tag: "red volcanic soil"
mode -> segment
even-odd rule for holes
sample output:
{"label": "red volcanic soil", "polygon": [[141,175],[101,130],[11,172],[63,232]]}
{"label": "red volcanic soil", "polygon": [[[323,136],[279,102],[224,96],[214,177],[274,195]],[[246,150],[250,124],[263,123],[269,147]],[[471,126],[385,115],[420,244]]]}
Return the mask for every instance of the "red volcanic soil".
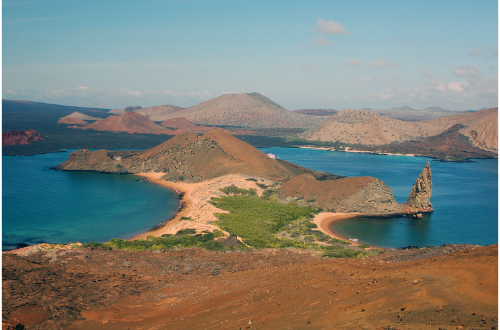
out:
{"label": "red volcanic soil", "polygon": [[2,134],[2,145],[25,145],[35,141],[45,140],[37,131],[31,129],[27,131],[12,131]]}
{"label": "red volcanic soil", "polygon": [[153,132],[157,130],[161,130],[161,127],[150,120],[144,116],[138,113],[134,112],[128,112],[121,115],[108,117],[108,118],[99,120],[89,125],[82,127],[85,129],[90,128],[90,129],[106,131],[119,131],[133,133],[149,133]]}
{"label": "red volcanic soil", "polygon": [[8,330],[25,325],[35,329],[249,329],[498,329],[498,246],[449,245],[434,248],[388,251],[375,257],[348,259],[321,259],[312,252],[294,249],[215,252],[198,249],[182,249],[159,252],[147,251],[138,252],[102,249],[79,248],[72,250],[48,250],[31,254],[18,255],[4,251],[2,260],[3,328]]}

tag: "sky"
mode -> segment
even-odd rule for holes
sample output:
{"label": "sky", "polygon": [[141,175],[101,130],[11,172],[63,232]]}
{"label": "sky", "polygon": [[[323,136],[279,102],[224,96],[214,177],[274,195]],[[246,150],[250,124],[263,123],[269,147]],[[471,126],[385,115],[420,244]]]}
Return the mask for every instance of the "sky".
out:
{"label": "sky", "polygon": [[188,107],[228,93],[261,93],[287,109],[388,109],[394,107],[409,106],[414,109],[436,106],[452,110],[468,110],[498,106],[498,0],[461,1],[457,0],[380,1],[344,0],[315,1],[271,0],[174,0],[170,1],[82,0],[2,0],[2,98],[88,107],[121,108],[128,106],[146,107],[167,104]]}

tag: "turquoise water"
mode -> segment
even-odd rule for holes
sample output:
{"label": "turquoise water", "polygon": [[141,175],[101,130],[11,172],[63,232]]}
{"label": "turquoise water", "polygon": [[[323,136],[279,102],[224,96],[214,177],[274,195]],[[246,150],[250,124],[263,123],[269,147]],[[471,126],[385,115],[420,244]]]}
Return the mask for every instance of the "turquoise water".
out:
{"label": "turquoise water", "polygon": [[[12,249],[20,244],[84,242],[96,241],[103,242],[113,238],[128,238],[151,229],[158,223],[170,219],[180,205],[175,193],[160,186],[138,180],[137,176],[57,171],[48,169],[65,161],[70,153],[54,153],[24,157],[3,156],[2,207],[2,249]],[[382,180],[392,189],[397,202],[405,203],[414,182],[426,163],[430,161],[433,174],[433,194],[431,199],[435,212],[419,220],[403,218],[383,219],[362,219],[348,220],[336,223],[331,229],[346,237],[358,238],[360,242],[383,247],[430,246],[452,243],[465,243],[485,245],[498,243],[498,160],[478,160],[468,163],[445,163],[419,157],[383,156],[291,148],[261,148],[266,153],[272,152],[282,159],[316,170],[347,176],[373,176]]]}
{"label": "turquoise water", "polygon": [[445,162],[435,161],[429,158],[362,154],[305,149],[281,148],[261,148],[264,153],[274,153],[277,157],[314,170],[323,171],[345,176],[370,176],[380,178],[393,192],[394,196],[399,203],[405,202],[415,181],[427,162],[431,161],[431,168],[433,176],[433,191],[431,201],[435,211],[419,220],[405,218],[359,219],[339,221],[330,228],[344,237],[357,238],[359,242],[382,247],[396,248],[410,246],[434,246],[455,243],[464,243],[486,245],[498,243],[498,159],[475,160],[465,163]]}
{"label": "turquoise water", "polygon": [[169,219],[174,215],[180,204],[176,193],[163,187],[143,181],[139,177],[131,175],[117,175],[81,172],[65,172],[48,169],[67,160],[69,152],[22,157],[2,156],[2,249],[7,250],[23,244],[31,245],[43,242],[54,243],[65,243],[76,241],[87,243],[91,241],[103,242],[115,238],[129,238],[153,228],[157,224]]}

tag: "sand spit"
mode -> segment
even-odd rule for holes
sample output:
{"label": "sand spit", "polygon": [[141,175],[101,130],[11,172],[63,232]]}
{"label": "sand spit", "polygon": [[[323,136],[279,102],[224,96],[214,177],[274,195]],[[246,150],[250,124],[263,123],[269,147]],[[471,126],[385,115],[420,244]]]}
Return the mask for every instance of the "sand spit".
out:
{"label": "sand spit", "polygon": [[[217,220],[214,214],[219,213],[227,213],[227,211],[219,209],[209,202],[212,197],[221,197],[226,195],[218,189],[233,185],[243,189],[248,189],[252,188],[256,189],[258,195],[262,195],[263,189],[257,186],[255,181],[248,180],[251,176],[239,174],[232,174],[223,176],[210,180],[198,183],[171,182],[160,179],[165,173],[159,172],[153,172],[151,173],[138,173],[137,175],[145,178],[151,182],[175,190],[178,194],[182,194],[182,206],[173,219],[166,222],[160,227],[136,236],[131,240],[144,239],[150,236],[160,236],[164,234],[174,234],[179,230],[191,228],[196,229],[198,233],[206,230],[211,232],[222,229],[210,223]],[[350,237],[343,237],[330,230],[330,225],[334,222],[354,218],[363,215],[362,213],[341,213],[323,212],[315,216],[314,221],[320,231],[334,238],[348,241]],[[269,186],[273,185],[274,181],[258,178],[259,182]],[[353,247],[362,245],[352,241]],[[225,235],[230,235],[226,231]]]}
{"label": "sand spit", "polygon": [[227,211],[222,210],[209,203],[212,197],[221,197],[226,195],[218,189],[233,185],[243,189],[248,189],[252,188],[256,189],[258,195],[262,195],[263,189],[257,186],[255,181],[249,181],[248,178],[256,178],[258,182],[269,186],[274,184],[272,180],[252,177],[247,175],[237,174],[232,174],[223,176],[210,180],[198,183],[171,182],[159,179],[166,173],[157,172],[152,173],[138,173],[137,175],[145,178],[152,183],[158,184],[183,194],[182,201],[182,206],[180,210],[173,219],[168,221],[161,227],[137,236],[132,239],[144,239],[151,235],[156,236],[160,236],[164,234],[174,234],[178,231],[184,229],[191,228],[196,229],[198,233],[206,230],[211,231],[220,229],[210,223],[218,219],[213,215],[216,213],[226,213]]}

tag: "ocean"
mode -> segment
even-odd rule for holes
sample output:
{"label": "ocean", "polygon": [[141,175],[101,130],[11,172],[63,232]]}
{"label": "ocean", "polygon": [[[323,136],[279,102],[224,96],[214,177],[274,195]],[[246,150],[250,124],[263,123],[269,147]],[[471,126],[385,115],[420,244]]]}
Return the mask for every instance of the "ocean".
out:
{"label": "ocean", "polygon": [[459,244],[464,243],[482,245],[498,244],[498,159],[477,159],[470,162],[444,162],[424,157],[377,155],[361,153],[335,152],[313,149],[275,148],[262,148],[263,153],[272,153],[281,159],[318,171],[324,171],[343,176],[371,176],[381,179],[391,189],[396,200],[400,203],[406,202],[415,181],[426,164],[430,161],[433,178],[433,188],[431,200],[434,210],[432,214],[425,214],[423,219],[397,218],[360,218],[336,222],[330,229],[344,237],[358,239],[360,243],[389,248],[398,248],[410,246],[437,246],[445,244]]}
{"label": "ocean", "polygon": [[84,243],[108,241],[112,238],[129,238],[153,228],[158,224],[172,218],[180,205],[176,192],[142,180],[139,176],[92,173],[86,172],[66,172],[49,169],[67,160],[69,152],[63,152],[26,156],[2,156],[2,250],[8,250],[21,246],[42,243],[66,243],[77,241]]}
{"label": "ocean", "polygon": [[[142,180],[138,176],[104,174],[84,172],[65,172],[48,169],[65,161],[70,152],[64,152],[22,157],[2,156],[2,249],[7,250],[36,243],[104,242],[114,238],[130,238],[151,229],[159,223],[171,218],[180,206],[176,193],[165,188]],[[331,229],[347,237],[357,238],[360,242],[382,247],[396,248],[408,246],[431,246],[454,243],[465,243],[483,245],[496,244],[498,240],[498,160],[492,159],[461,163],[441,162],[421,157],[387,156],[326,151],[322,150],[272,147],[259,149],[266,153],[274,153],[277,157],[314,170],[323,171],[345,176],[371,176],[379,178],[391,188],[397,201],[401,203],[405,202],[416,179],[429,160],[433,175],[433,194],[431,199],[435,212],[418,220],[404,218],[347,220],[336,223]]]}

